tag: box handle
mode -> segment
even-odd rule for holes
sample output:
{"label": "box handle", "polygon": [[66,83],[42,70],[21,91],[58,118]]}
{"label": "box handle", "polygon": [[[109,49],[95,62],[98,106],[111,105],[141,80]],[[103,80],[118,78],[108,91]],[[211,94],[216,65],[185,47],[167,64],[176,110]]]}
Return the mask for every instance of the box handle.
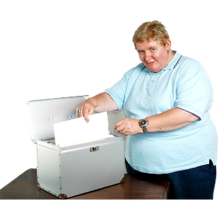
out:
{"label": "box handle", "polygon": [[90,152],[94,152],[99,150],[99,146],[94,146],[96,147],[91,147],[90,150]]}

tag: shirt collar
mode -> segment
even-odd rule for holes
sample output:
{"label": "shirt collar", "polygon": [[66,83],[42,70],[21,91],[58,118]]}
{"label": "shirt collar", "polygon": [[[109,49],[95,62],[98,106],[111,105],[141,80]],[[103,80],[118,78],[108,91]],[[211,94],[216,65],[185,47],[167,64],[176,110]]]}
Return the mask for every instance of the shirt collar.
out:
{"label": "shirt collar", "polygon": [[174,69],[177,64],[179,61],[182,55],[177,51],[173,50],[175,53],[174,57],[172,59],[168,64],[167,66],[162,69],[165,70]]}

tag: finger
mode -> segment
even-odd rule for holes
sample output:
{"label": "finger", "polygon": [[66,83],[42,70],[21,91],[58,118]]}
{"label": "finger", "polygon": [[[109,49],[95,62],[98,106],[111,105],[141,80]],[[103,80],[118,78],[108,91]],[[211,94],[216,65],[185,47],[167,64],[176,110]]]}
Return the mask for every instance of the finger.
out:
{"label": "finger", "polygon": [[119,126],[123,124],[124,122],[124,120],[121,120],[115,123],[115,129]]}
{"label": "finger", "polygon": [[121,125],[115,128],[117,129],[114,129],[118,132],[122,132],[120,131],[125,130],[125,128],[123,124]]}
{"label": "finger", "polygon": [[91,106],[90,108],[85,109],[85,111],[83,111],[83,117],[84,117],[86,122],[88,123],[90,120],[89,119],[89,115],[93,114],[94,110]]}
{"label": "finger", "polygon": [[115,130],[119,130],[119,131],[123,129],[125,127],[124,123],[120,123],[120,125],[118,122],[117,126],[115,123]]}
{"label": "finger", "polygon": [[123,136],[126,132],[124,130],[121,130],[120,132]]}
{"label": "finger", "polygon": [[86,116],[87,118],[86,119],[88,123],[89,121],[89,115],[92,115],[94,113],[94,109],[92,108],[91,107],[88,111],[88,115]]}
{"label": "finger", "polygon": [[127,136],[131,134],[130,132],[126,131],[124,134],[124,136]]}
{"label": "finger", "polygon": [[123,135],[126,136],[127,136],[127,132],[124,132]]}
{"label": "finger", "polygon": [[77,117],[83,117],[83,106],[78,106],[76,110]]}
{"label": "finger", "polygon": [[89,113],[88,109],[85,109],[83,112],[83,116],[86,122],[88,123],[89,121],[89,116],[88,118]]}

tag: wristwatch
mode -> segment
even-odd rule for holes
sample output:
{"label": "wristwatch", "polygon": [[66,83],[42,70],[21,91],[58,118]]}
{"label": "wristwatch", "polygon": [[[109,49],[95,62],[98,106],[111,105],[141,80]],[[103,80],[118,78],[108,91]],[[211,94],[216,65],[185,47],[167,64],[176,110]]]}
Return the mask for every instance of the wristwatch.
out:
{"label": "wristwatch", "polygon": [[144,133],[148,132],[147,131],[147,127],[148,121],[145,119],[141,119],[139,122],[139,126],[142,128]]}

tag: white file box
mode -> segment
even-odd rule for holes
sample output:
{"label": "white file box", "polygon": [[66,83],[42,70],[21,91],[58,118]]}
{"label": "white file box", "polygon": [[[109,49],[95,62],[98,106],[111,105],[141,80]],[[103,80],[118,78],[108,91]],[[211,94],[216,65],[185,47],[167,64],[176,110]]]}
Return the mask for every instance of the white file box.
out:
{"label": "white file box", "polygon": [[89,96],[78,96],[76,97],[70,97],[50,99],[29,101],[28,104],[28,111],[30,115],[31,136],[32,142],[36,143],[37,151],[37,177],[38,187],[60,198],[67,198],[105,187],[123,182],[124,172],[124,142],[123,137],[114,135],[114,137],[91,142],[64,147],[55,146],[54,137],[53,124],[61,121],[73,119],[76,117],[76,107],[85,100]]}

